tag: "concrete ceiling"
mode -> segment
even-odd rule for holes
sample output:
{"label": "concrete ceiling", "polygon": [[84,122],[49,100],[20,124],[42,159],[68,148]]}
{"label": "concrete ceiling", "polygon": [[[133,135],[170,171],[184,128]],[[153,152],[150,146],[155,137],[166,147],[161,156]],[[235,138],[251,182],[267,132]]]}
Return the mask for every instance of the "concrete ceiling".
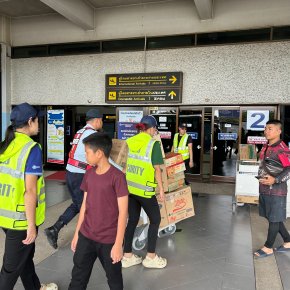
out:
{"label": "concrete ceiling", "polygon": [[[50,7],[39,0],[0,0],[0,15],[2,15],[14,18],[21,17],[29,16],[42,15],[52,13],[58,13]],[[88,4],[93,8],[101,8],[118,6],[129,5],[133,5],[145,3],[160,2],[168,2],[168,0],[79,0]]]}
{"label": "concrete ceiling", "polygon": [[[109,7],[136,5],[157,2],[166,3],[174,0],[0,0],[0,15],[9,16],[7,17],[15,18],[41,15],[53,13],[58,13],[85,30],[94,30],[94,9]],[[191,4],[196,6],[197,11],[201,20],[212,18],[213,13],[213,0],[195,0]]]}
{"label": "concrete ceiling", "polygon": [[168,0],[85,0],[86,2],[91,4],[94,8],[101,8],[119,6],[128,5],[132,5],[148,3],[157,2],[168,2]]}
{"label": "concrete ceiling", "polygon": [[2,15],[12,17],[19,17],[30,16],[47,14],[51,13],[55,13],[55,11],[49,7],[38,0],[1,0],[0,3],[0,15]]}

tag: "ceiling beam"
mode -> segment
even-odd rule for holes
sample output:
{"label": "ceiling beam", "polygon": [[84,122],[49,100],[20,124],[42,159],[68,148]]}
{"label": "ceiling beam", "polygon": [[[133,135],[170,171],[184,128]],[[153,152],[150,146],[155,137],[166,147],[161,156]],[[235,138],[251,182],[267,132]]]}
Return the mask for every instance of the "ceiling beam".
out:
{"label": "ceiling beam", "polygon": [[194,0],[197,11],[201,20],[212,19],[213,17],[213,0]]}
{"label": "ceiling beam", "polygon": [[85,30],[93,30],[94,28],[94,9],[85,3],[81,0],[42,0],[40,1],[44,3],[51,8],[68,19],[75,24],[79,26]]}

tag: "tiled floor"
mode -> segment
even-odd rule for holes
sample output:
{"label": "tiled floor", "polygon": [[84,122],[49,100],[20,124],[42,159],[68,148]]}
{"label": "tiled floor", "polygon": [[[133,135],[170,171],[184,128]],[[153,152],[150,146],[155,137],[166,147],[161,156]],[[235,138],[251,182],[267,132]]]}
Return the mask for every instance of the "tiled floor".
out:
{"label": "tiled floor", "polygon": [[[199,289],[209,290],[220,289],[241,289],[250,290],[255,289],[255,281],[252,254],[252,245],[249,212],[248,207],[240,208],[238,214],[232,215],[231,196],[222,196],[208,195],[204,197],[194,198],[196,216],[177,224],[178,231],[173,235],[159,239],[157,252],[168,259],[168,267],[160,270],[149,270],[140,265],[123,270],[125,290],[153,290],[170,289],[174,290]],[[70,279],[70,275],[73,264],[73,255],[68,245],[37,265],[37,272],[42,282],[54,281],[58,284],[60,290],[67,289]],[[106,283],[106,277],[98,261],[92,273],[88,289],[109,289]],[[23,289],[20,281],[15,289]],[[144,255],[144,251],[138,254]]]}

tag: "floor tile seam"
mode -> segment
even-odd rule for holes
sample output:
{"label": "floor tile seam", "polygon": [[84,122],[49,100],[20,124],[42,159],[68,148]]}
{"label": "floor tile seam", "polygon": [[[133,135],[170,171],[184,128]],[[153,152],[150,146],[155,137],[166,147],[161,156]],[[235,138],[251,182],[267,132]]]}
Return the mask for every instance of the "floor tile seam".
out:
{"label": "floor tile seam", "polygon": [[238,266],[246,268],[249,268],[251,271],[253,268],[254,267],[239,264],[235,263],[227,263],[226,261],[226,263],[231,265]]}
{"label": "floor tile seam", "polygon": [[[49,271],[57,273],[61,272],[59,270],[55,270],[45,266],[41,266],[37,265],[36,268],[37,269],[42,270]],[[68,272],[67,271],[68,275],[72,274],[70,272],[72,271]],[[73,266],[72,264],[71,271],[73,267]]]}
{"label": "floor tile seam", "polygon": [[239,277],[243,278],[247,277],[245,278],[250,278],[254,280],[255,283],[255,276],[241,275],[243,274],[231,273],[226,271],[222,274],[227,274],[235,276],[239,276]]}
{"label": "floor tile seam", "polygon": [[[282,286],[283,290],[284,289],[284,285],[282,277],[282,274],[279,267],[279,261],[278,263],[276,255],[274,252],[274,256],[278,270],[278,271],[280,278]],[[290,269],[286,272],[289,272],[290,274]]]}
{"label": "floor tile seam", "polygon": [[[254,238],[253,234],[254,228],[253,230],[253,225],[255,221],[258,221],[258,216],[254,217],[252,210],[252,207],[250,207],[250,227],[252,238],[252,249],[253,247],[254,241],[253,243]],[[255,263],[254,258],[253,256],[254,272],[255,282],[256,290],[264,290],[259,288],[261,287],[258,287],[258,282],[259,276],[257,280],[257,271],[258,263]],[[275,255],[273,255],[274,259],[275,259],[275,263],[274,270],[277,270],[277,272],[279,276],[280,282],[283,290],[283,282],[280,271],[278,265],[277,260]],[[274,272],[272,271],[271,271],[272,273]]]}
{"label": "floor tile seam", "polygon": [[[201,281],[205,280],[209,277],[212,277],[212,275],[206,275],[206,277],[199,279],[194,280],[180,284],[177,285],[179,286],[183,286],[187,285]],[[176,285],[168,287],[165,288],[161,288],[157,290],[165,290],[169,289],[176,288]]]}

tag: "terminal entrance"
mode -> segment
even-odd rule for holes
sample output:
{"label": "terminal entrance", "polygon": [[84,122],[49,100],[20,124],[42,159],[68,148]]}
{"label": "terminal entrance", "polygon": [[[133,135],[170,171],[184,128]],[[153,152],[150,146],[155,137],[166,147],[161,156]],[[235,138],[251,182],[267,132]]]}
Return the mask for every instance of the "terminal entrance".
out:
{"label": "terminal entrance", "polygon": [[144,112],[151,114],[156,117],[158,124],[158,129],[165,152],[171,151],[174,135],[178,130],[178,123],[186,123],[187,127],[187,133],[192,137],[194,166],[187,174],[192,181],[213,182],[217,181],[235,183],[236,166],[239,150],[239,144],[256,144],[258,153],[265,140],[261,139],[266,121],[277,117],[277,109],[275,106],[259,107],[197,107],[189,106],[187,107],[157,107],[145,109],[144,107]]}
{"label": "terminal entrance", "polygon": [[[165,152],[170,152],[172,149],[174,134],[178,132],[178,123],[185,123],[187,127],[187,133],[191,136],[192,140],[193,155],[194,167],[187,172],[188,179],[192,181],[203,182],[235,182],[236,166],[239,150],[239,144],[255,143],[258,153],[262,147],[263,130],[267,120],[277,118],[277,107],[273,106],[255,107],[256,106],[244,107],[231,106],[201,107],[190,106],[174,107],[140,107],[142,106],[118,107],[109,106],[100,108],[104,112],[103,129],[113,138],[125,139],[137,133],[136,132],[134,123],[138,122],[143,115],[150,114],[156,118],[163,147]],[[63,164],[46,163],[46,168],[61,168],[65,166],[69,151],[71,146],[70,144],[76,131],[84,126],[85,122],[85,113],[92,107],[86,106],[72,106],[67,108],[62,107],[64,111],[64,120],[65,132],[63,148]],[[44,136],[43,144],[45,161],[47,158],[48,146]],[[44,130],[41,130],[44,134],[48,132],[43,123]],[[124,132],[128,132],[127,127],[131,133],[127,136]],[[59,109],[60,107],[54,107],[48,109]]]}

